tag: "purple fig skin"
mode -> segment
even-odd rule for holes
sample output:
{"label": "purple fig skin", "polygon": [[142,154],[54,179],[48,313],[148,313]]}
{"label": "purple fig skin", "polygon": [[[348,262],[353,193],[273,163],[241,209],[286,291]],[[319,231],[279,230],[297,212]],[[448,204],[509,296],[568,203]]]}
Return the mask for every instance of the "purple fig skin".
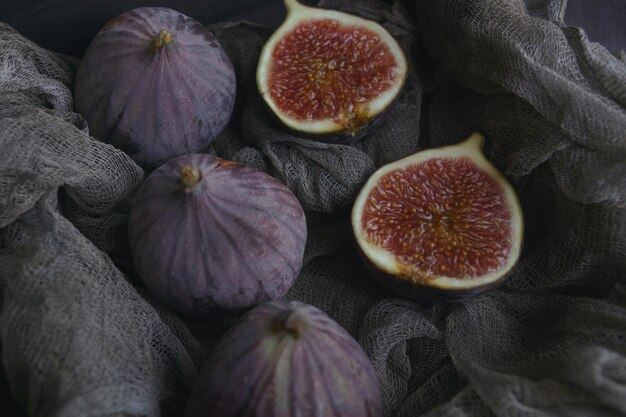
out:
{"label": "purple fig skin", "polygon": [[[287,187],[269,175],[237,163],[202,154],[191,154],[176,158],[155,170],[143,183],[134,198],[129,219],[129,244],[136,269],[146,287],[159,302],[176,311],[193,316],[206,316],[216,312],[238,312],[246,310],[259,303],[283,297],[292,284],[302,265],[307,233],[304,211],[296,198]],[[199,175],[185,187],[181,181],[181,170],[196,167]]]}
{"label": "purple fig skin", "polygon": [[244,317],[241,323],[223,337],[202,370],[190,395],[185,417],[357,417],[383,417],[382,397],[378,381],[371,362],[359,344],[337,323],[316,307],[299,302],[278,301],[257,306]]}
{"label": "purple fig skin", "polygon": [[232,114],[235,100],[236,84],[234,68],[224,51],[212,33],[195,20],[171,9],[159,7],[142,7],[123,13],[106,24],[92,41],[78,69],[75,81],[75,107],[87,120],[91,133],[96,139],[112,144],[127,153],[140,165],[146,168],[153,168],[174,157],[203,149],[224,129]]}

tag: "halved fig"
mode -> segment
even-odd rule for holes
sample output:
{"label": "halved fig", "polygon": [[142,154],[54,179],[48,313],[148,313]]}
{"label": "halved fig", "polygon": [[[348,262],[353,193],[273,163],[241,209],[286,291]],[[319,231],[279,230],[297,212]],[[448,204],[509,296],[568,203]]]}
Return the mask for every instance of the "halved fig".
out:
{"label": "halved fig", "polygon": [[375,22],[342,12],[305,6],[294,0],[284,0],[288,11],[287,18],[266,43],[261,53],[257,69],[257,83],[260,93],[269,109],[289,129],[312,135],[341,136],[355,136],[363,131],[390,105],[400,92],[407,75],[407,61],[399,44],[384,28]]}
{"label": "halved fig", "polygon": [[420,299],[457,299],[476,294],[500,284],[514,266],[520,255],[523,232],[523,217],[518,198],[513,188],[503,175],[488,161],[481,150],[485,138],[479,133],[474,133],[465,141],[456,145],[422,151],[382,167],[371,176],[356,199],[352,213],[352,225],[358,247],[377,278],[400,295]]}

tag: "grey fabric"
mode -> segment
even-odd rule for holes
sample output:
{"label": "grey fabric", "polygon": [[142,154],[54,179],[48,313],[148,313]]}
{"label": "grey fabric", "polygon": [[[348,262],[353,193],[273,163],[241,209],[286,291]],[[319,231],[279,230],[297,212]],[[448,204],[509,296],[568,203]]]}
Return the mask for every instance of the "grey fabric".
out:
{"label": "grey fabric", "polygon": [[[244,23],[210,26],[235,64],[239,84],[237,107],[230,125],[207,152],[243,162],[274,175],[290,187],[306,208],[309,231],[305,265],[287,297],[316,305],[328,313],[357,338],[371,358],[381,383],[387,416],[622,416],[626,412],[626,64],[562,20],[567,2],[553,0],[527,8],[522,0],[415,0],[399,2],[325,0],[322,6],[341,9],[379,21],[402,43],[411,64],[408,85],[387,115],[356,145],[323,144],[285,132],[266,113],[256,93],[254,73],[259,52],[270,30]],[[126,220],[129,200],[142,178],[142,171],[122,153],[89,137],[84,120],[72,111],[71,86],[75,62],[45,52],[5,26],[0,26],[0,339],[5,379],[16,401],[32,416],[142,415],[181,416],[186,396],[198,369],[222,333],[237,322],[235,317],[218,317],[205,321],[179,317],[153,303],[134,276],[126,246]],[[458,142],[475,128],[486,134],[486,155],[511,179],[519,194],[526,223],[523,255],[504,287],[461,303],[428,305],[393,297],[367,275],[352,244],[349,221],[350,204],[363,182],[375,168],[421,149]],[[0,412],[19,416],[19,410],[0,382]]]}
{"label": "grey fabric", "polygon": [[[112,250],[124,239],[125,231],[115,210],[117,203],[129,197],[141,181],[143,173],[124,153],[90,138],[80,115],[72,112],[71,82],[73,71],[64,61],[30,43],[7,26],[0,24],[0,231],[0,286],[2,293],[0,328],[4,373],[14,396],[30,415],[44,416],[135,415],[158,415],[162,401],[166,401],[165,409],[179,409],[205,352],[178,318],[171,313],[151,303],[127,281],[103,250]],[[66,214],[61,207],[64,200],[71,201],[71,213]]]}

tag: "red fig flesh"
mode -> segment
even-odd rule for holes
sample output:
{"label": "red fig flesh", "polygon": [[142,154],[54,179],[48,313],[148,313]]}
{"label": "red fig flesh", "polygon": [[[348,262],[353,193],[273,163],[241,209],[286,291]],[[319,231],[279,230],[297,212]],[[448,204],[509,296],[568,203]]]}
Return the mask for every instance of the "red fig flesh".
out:
{"label": "red fig flesh", "polygon": [[474,294],[494,285],[506,276],[519,258],[522,243],[523,219],[519,202],[513,188],[505,178],[482,154],[481,148],[484,138],[477,133],[460,144],[443,148],[426,150],[387,165],[372,175],[356,199],[352,214],[352,225],[359,248],[372,267],[380,273],[384,282],[396,288],[401,282],[405,296],[407,285],[460,293]]}
{"label": "red fig flesh", "polygon": [[406,58],[398,43],[383,27],[372,21],[341,12],[304,6],[293,0],[287,0],[288,17],[264,46],[257,68],[257,82],[259,90],[269,109],[290,129],[310,134],[322,134],[337,133],[355,135],[386,109],[399,93],[404,83],[407,72]]}

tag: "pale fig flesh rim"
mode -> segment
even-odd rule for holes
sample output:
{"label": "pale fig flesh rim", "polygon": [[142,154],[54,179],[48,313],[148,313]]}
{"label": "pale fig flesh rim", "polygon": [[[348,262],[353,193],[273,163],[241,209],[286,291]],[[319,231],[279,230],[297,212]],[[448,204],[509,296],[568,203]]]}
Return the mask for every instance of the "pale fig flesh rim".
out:
{"label": "pale fig flesh rim", "polygon": [[[355,201],[352,212],[352,227],[358,244],[366,257],[378,270],[398,277],[405,280],[437,288],[455,290],[469,289],[484,286],[495,282],[507,275],[516,263],[521,252],[523,232],[523,220],[521,208],[518,198],[513,188],[508,181],[482,153],[481,148],[484,138],[480,133],[474,133],[467,139],[459,144],[422,151],[382,167],[370,177],[360,192]],[[421,163],[432,158],[457,158],[468,157],[482,170],[495,179],[501,187],[507,203],[510,208],[511,244],[509,255],[506,263],[497,270],[478,277],[467,277],[459,278],[437,275],[413,277],[402,276],[402,271],[406,270],[406,266],[397,261],[395,255],[389,251],[373,244],[368,238],[362,226],[361,217],[371,191],[379,182],[384,175],[392,171]]]}
{"label": "pale fig flesh rim", "polygon": [[267,86],[270,64],[274,48],[278,42],[298,25],[309,19],[313,20],[332,19],[339,21],[341,25],[349,26],[353,25],[365,28],[377,34],[389,49],[397,64],[396,72],[399,81],[395,82],[392,87],[378,95],[375,99],[369,102],[364,117],[371,119],[385,110],[397,96],[404,85],[407,72],[407,62],[404,52],[398,43],[389,32],[376,22],[338,11],[311,7],[303,5],[294,0],[284,0],[288,10],[287,18],[268,40],[262,49],[257,68],[256,79],[259,92],[265,102],[276,116],[288,127],[294,130],[317,134],[338,132],[346,129],[346,124],[328,119],[307,121],[292,118],[284,114],[269,96]]}

